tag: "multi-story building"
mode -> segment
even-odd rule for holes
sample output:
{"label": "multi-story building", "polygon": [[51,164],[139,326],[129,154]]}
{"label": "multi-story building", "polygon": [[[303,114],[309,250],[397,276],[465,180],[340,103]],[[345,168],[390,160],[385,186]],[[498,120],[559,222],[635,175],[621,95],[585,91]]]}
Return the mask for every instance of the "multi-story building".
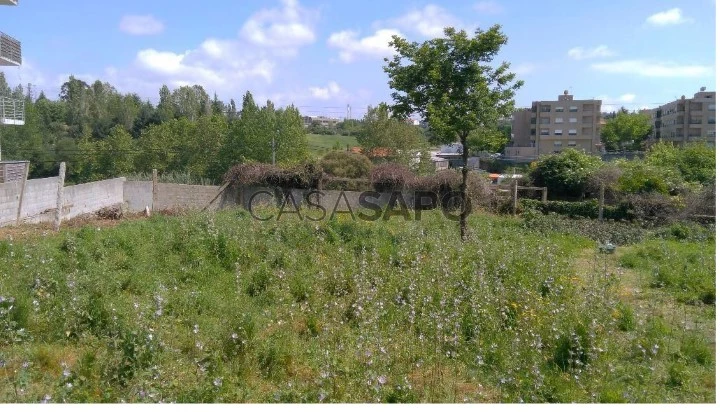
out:
{"label": "multi-story building", "polygon": [[[24,125],[24,101],[21,99],[15,99],[10,96],[6,96],[0,95],[0,127],[7,125]],[[18,66],[22,63],[21,48],[21,43],[14,38],[0,31],[0,66]],[[0,5],[4,5],[17,6],[18,0],[0,0]],[[1,145],[0,147],[0,161],[2,158]]]}
{"label": "multi-story building", "polygon": [[572,148],[589,153],[599,153],[602,148],[600,137],[600,130],[604,122],[601,112],[602,100],[576,100],[566,91],[555,101],[533,101],[531,108],[517,110],[513,113],[511,139],[510,144],[505,149],[505,157],[511,160],[522,161],[531,161],[544,154],[558,153],[565,149]]}
{"label": "multi-story building", "polygon": [[686,99],[684,95],[679,99],[668,103],[649,111],[652,119],[654,142],[665,141],[681,145],[686,143],[703,141],[710,145],[715,146],[716,128],[715,102],[716,92],[707,90],[704,86],[690,99]]}

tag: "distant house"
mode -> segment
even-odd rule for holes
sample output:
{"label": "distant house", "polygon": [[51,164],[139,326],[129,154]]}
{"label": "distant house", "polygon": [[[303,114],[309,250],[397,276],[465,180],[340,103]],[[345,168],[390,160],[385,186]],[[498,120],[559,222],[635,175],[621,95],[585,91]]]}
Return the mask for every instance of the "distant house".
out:
{"label": "distant house", "polygon": [[308,127],[314,124],[317,125],[329,128],[335,126],[343,120],[339,118],[335,118],[324,116],[303,116],[303,122],[305,127]]}
{"label": "distant house", "polygon": [[[461,143],[454,143],[441,146],[439,151],[431,151],[431,158],[438,158],[447,161],[447,168],[459,168],[463,167],[462,155],[463,147]],[[471,156],[468,159],[468,168],[471,170],[479,169],[479,157]]]}

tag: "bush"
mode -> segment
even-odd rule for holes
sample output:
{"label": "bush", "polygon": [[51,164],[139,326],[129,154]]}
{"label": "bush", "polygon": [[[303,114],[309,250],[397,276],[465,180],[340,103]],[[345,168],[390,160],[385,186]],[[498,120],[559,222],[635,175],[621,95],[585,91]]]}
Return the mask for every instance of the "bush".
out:
{"label": "bush", "polygon": [[671,197],[657,193],[646,193],[644,194],[632,194],[626,197],[623,201],[620,206],[628,211],[628,217],[632,220],[637,220],[652,224],[663,224],[675,220],[679,218],[682,207],[677,200]]}
{"label": "bush", "polygon": [[273,187],[305,189],[316,188],[323,174],[322,169],[317,164],[311,163],[301,164],[297,166],[289,168],[282,168],[272,165],[257,163],[250,163],[233,166],[225,175],[223,181],[230,184],[235,187],[242,186],[268,186]]}
{"label": "bush", "polygon": [[408,169],[401,165],[393,163],[384,163],[373,168],[370,175],[370,181],[374,189],[379,192],[408,189],[414,187],[416,176]]}
{"label": "bush", "polygon": [[339,151],[333,151],[328,153],[321,159],[320,164],[324,172],[330,175],[343,178],[350,178],[354,179],[363,178],[368,178],[373,165],[371,161],[365,156],[361,154]]}
{"label": "bush", "polygon": [[[599,205],[598,201],[593,199],[581,202],[559,201],[548,201],[544,204],[542,201],[533,199],[521,199],[520,204],[521,210],[535,210],[545,214],[554,213],[571,217],[582,217],[596,219],[599,217]],[[605,205],[603,215],[604,219],[615,220],[629,220],[631,216],[628,211],[627,205],[622,204],[617,206]]]}
{"label": "bush", "polygon": [[702,143],[691,144],[681,147],[672,146],[671,144],[660,143],[651,147],[647,154],[646,159],[647,164],[662,168],[671,167],[681,174],[683,181],[705,185],[715,182],[715,154],[714,149]]}
{"label": "bush", "polygon": [[590,176],[602,165],[602,161],[599,157],[585,154],[573,149],[569,149],[560,153],[541,157],[538,161],[531,164],[530,173],[530,177],[534,185],[540,187],[548,187],[549,193],[562,197],[578,197],[582,195],[587,187],[589,182]]}
{"label": "bush", "polygon": [[654,192],[664,194],[678,194],[683,188],[683,184],[682,179],[677,171],[668,165],[660,166],[653,165],[639,160],[625,161],[618,162],[622,172],[618,180],[618,187],[621,192],[628,193],[650,193]]}

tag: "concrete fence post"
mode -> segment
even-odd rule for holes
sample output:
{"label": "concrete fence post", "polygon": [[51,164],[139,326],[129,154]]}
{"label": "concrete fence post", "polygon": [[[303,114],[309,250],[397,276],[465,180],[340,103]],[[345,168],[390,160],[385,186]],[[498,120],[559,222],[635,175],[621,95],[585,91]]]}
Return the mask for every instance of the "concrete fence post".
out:
{"label": "concrete fence post", "polygon": [[517,179],[513,179],[513,215],[517,214],[518,194],[518,183]]}
{"label": "concrete fence post", "polygon": [[64,183],[66,168],[65,162],[61,162],[59,171],[57,192],[56,207],[54,225],[54,231],[59,231],[61,221],[62,217],[62,213],[64,198],[63,199],[64,191]]}
{"label": "concrete fence post", "polygon": [[152,172],[152,200],[151,211],[155,211],[157,201],[158,187],[158,176],[157,169],[153,169]]}
{"label": "concrete fence post", "polygon": [[28,179],[29,167],[29,162],[26,162],[24,169],[24,177],[22,181],[22,185],[20,189],[20,193],[19,197],[17,213],[16,220],[16,224],[19,225],[21,221],[21,215],[26,185]]}
{"label": "concrete fence post", "polygon": [[543,187],[542,190],[542,201],[543,203],[547,203],[547,199],[548,191],[547,187]]}

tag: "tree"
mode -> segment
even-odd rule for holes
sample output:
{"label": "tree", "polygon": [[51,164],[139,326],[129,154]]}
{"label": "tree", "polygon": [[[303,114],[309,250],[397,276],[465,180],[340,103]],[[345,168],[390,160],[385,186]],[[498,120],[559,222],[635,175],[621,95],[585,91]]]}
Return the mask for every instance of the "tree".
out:
{"label": "tree", "polygon": [[522,86],[522,81],[514,81],[516,75],[508,71],[510,64],[504,61],[497,67],[491,67],[491,63],[507,40],[499,25],[494,25],[488,31],[476,30],[474,37],[469,37],[464,30],[457,31],[453,28],[444,29],[445,37],[426,41],[421,44],[410,42],[398,36],[394,36],[390,44],[396,53],[392,60],[386,58],[384,70],[390,77],[389,85],[393,90],[392,96],[395,102],[391,109],[395,116],[405,117],[414,112],[418,112],[437,136],[447,143],[459,140],[463,147],[462,157],[463,161],[461,193],[463,208],[460,218],[460,232],[462,241],[467,239],[467,218],[471,207],[467,191],[467,162],[469,150],[467,139],[473,130],[497,124],[499,118],[510,116],[514,107],[514,92]]}
{"label": "tree", "polygon": [[377,107],[369,107],[361,126],[357,138],[359,144],[372,160],[376,149],[382,149],[382,155],[383,159],[400,163],[407,167],[411,166],[411,163],[416,162],[418,152],[422,153],[427,151],[427,145],[420,128],[401,120],[392,117],[387,104],[381,104]]}
{"label": "tree", "polygon": [[629,113],[625,110],[621,110],[614,117],[610,118],[601,130],[601,138],[607,150],[618,150],[627,148],[635,150],[639,149],[643,140],[650,135],[652,129],[650,116],[640,113]]}
{"label": "tree", "polygon": [[468,137],[468,143],[470,150],[477,151],[481,151],[495,153],[502,151],[509,139],[505,131],[499,128],[494,128],[482,127],[472,131]]}
{"label": "tree", "polygon": [[530,178],[535,186],[548,187],[550,194],[562,197],[580,197],[588,187],[591,178],[602,165],[602,161],[600,157],[589,155],[574,149],[567,149],[558,154],[542,156],[538,161],[530,165]]}

